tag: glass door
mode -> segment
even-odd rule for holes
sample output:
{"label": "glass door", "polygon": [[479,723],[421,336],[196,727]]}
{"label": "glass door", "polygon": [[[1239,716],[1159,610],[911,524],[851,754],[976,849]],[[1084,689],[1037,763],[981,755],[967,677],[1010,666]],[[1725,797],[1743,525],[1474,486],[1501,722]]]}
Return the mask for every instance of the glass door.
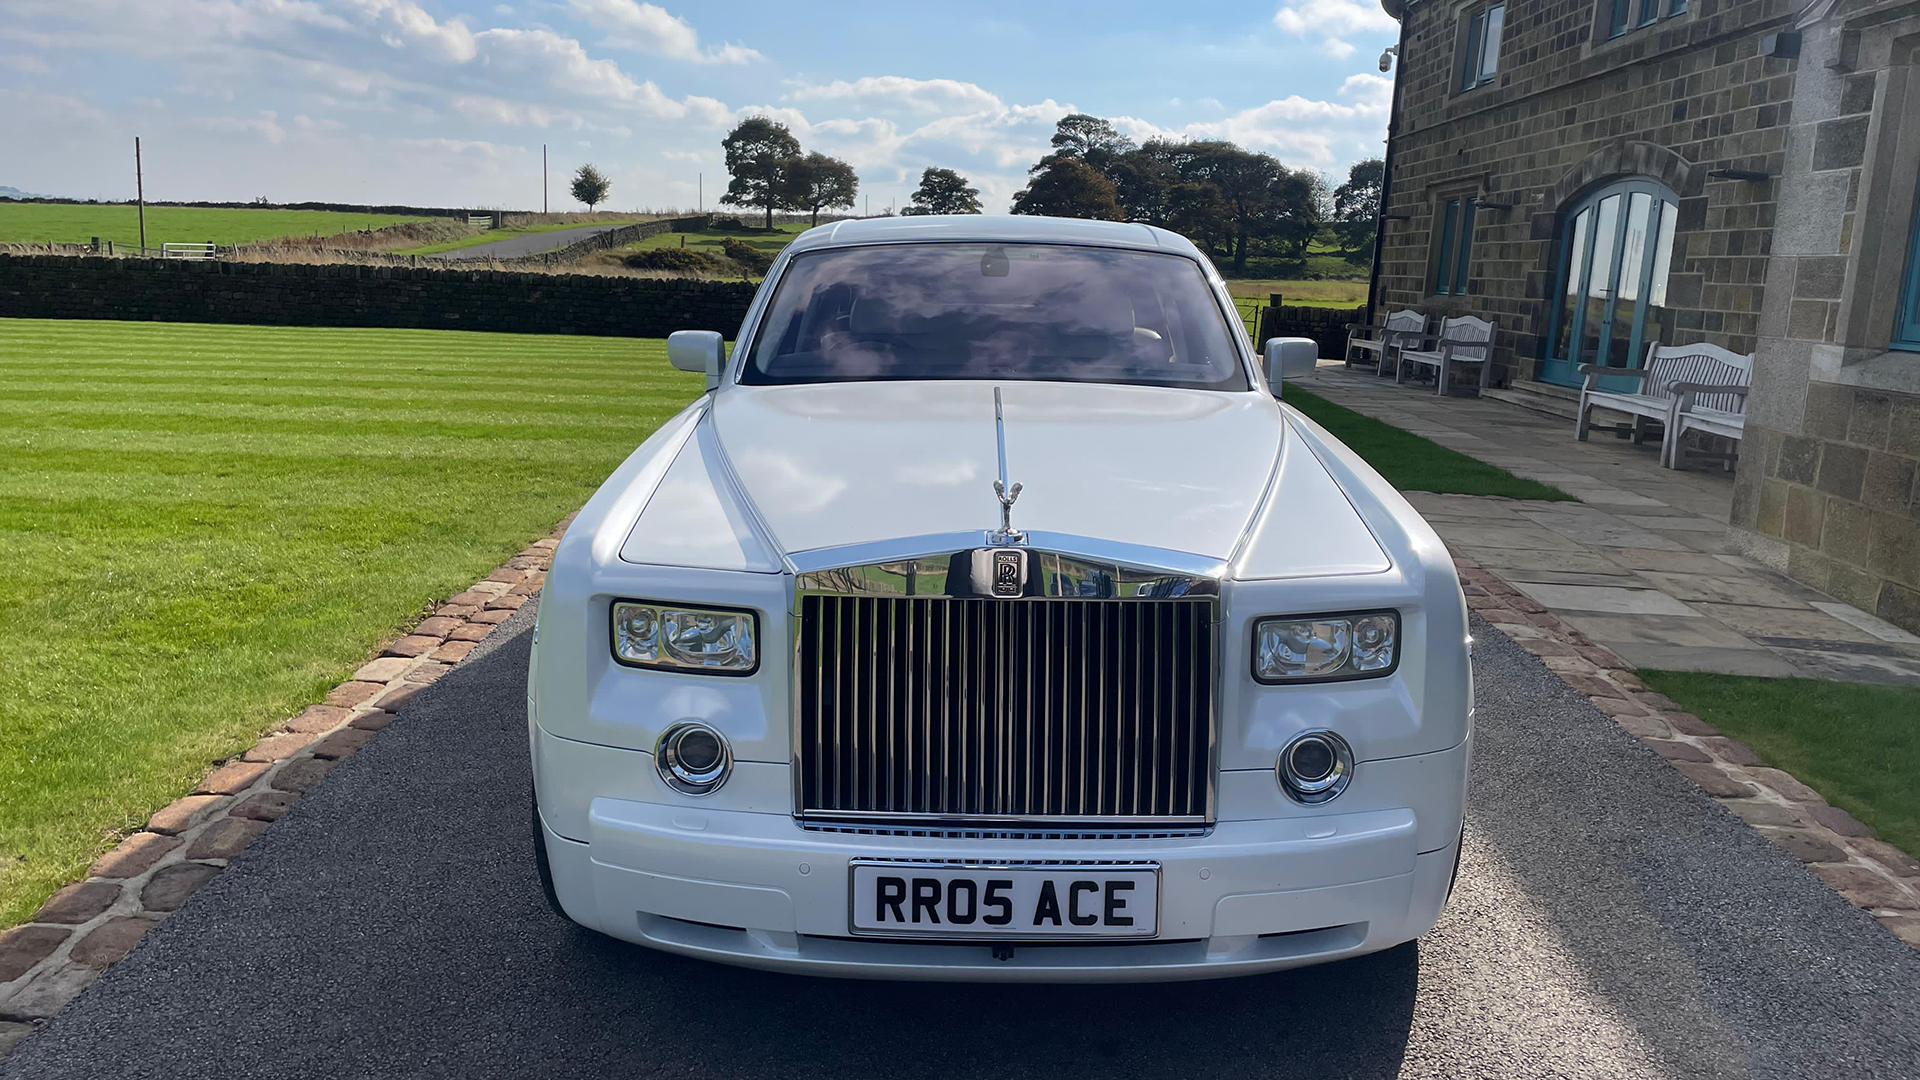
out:
{"label": "glass door", "polygon": [[[1541,369],[1542,381],[1580,386],[1579,365],[1593,363],[1622,368],[1639,368],[1649,342],[1664,341],[1672,321],[1667,305],[1667,289],[1678,207],[1672,194],[1656,182],[1635,180],[1612,185],[1589,195],[1576,204],[1564,228],[1547,354]],[[1602,378],[1601,387],[1631,393],[1636,380]]]}

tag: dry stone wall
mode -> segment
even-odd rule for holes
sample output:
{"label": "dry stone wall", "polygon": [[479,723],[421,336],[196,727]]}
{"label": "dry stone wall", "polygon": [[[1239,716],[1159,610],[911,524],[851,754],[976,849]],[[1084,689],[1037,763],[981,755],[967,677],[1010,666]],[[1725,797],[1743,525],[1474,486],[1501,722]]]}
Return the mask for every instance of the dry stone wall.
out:
{"label": "dry stone wall", "polygon": [[0,317],[73,318],[278,325],[389,327],[612,336],[659,337],[680,329],[709,329],[732,335],[739,329],[756,288],[752,283],[339,264],[286,264],[0,255]]}

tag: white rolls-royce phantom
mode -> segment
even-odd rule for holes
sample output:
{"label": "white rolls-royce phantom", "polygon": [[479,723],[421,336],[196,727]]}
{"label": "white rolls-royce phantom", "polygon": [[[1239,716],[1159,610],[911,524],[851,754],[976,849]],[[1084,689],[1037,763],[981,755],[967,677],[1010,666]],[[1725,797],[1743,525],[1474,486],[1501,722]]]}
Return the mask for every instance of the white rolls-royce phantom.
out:
{"label": "white rolls-royce phantom", "polygon": [[669,338],[671,363],[705,373],[707,392],[645,441],[588,502],[557,549],[537,615],[528,693],[535,859],[550,902],[566,918],[619,939],[717,961],[823,975],[964,980],[1172,980],[1253,973],[1353,956],[1413,940],[1435,925],[1456,875],[1473,728],[1466,608],[1450,557],[1430,527],[1360,458],[1279,398],[1282,378],[1312,372],[1312,343],[1277,339],[1257,358],[1211,263],[1183,237],[1139,224],[975,216],[848,221],[807,231],[774,262],[728,354],[718,333],[686,330]]}

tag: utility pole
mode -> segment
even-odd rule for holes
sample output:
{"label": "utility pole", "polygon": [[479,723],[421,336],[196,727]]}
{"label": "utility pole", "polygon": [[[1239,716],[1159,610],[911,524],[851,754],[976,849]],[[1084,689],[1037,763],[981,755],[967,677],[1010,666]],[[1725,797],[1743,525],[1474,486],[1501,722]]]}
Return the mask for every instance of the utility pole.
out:
{"label": "utility pole", "polygon": [[139,238],[142,258],[146,252],[146,246],[144,222],[144,198],[143,175],[140,138],[136,136],[135,140],[136,162],[136,180],[139,227]]}
{"label": "utility pole", "polygon": [[704,214],[704,176],[703,172],[697,172],[697,213]]}
{"label": "utility pole", "polygon": [[543,197],[542,210],[543,215],[548,214],[548,152],[547,145],[543,143],[542,152],[542,193]]}

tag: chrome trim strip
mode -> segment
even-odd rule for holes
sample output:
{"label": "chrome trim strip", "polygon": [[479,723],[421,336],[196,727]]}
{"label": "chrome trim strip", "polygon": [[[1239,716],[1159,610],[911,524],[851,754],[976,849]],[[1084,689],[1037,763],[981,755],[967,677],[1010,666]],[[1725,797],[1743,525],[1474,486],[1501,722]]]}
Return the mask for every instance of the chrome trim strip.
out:
{"label": "chrome trim strip", "polygon": [[1019,815],[1015,813],[900,813],[896,811],[800,811],[792,816],[818,824],[855,824],[859,822],[924,822],[936,828],[985,824],[1010,824],[1043,828],[1071,828],[1085,824],[1151,829],[1162,824],[1181,826],[1209,826],[1207,815],[1161,815],[1157,817],[1129,817],[1112,813],[1079,815],[1056,813],[1049,815]]}
{"label": "chrome trim strip", "polygon": [[[1229,561],[1215,557],[1054,532],[1028,531],[1026,546],[1036,556],[1053,555],[1112,570],[1207,579],[1216,584],[1227,576]],[[796,574],[806,577],[827,570],[841,570],[943,556],[992,546],[989,531],[981,530],[898,538],[787,553],[786,559]],[[918,590],[913,595],[930,595]]]}

